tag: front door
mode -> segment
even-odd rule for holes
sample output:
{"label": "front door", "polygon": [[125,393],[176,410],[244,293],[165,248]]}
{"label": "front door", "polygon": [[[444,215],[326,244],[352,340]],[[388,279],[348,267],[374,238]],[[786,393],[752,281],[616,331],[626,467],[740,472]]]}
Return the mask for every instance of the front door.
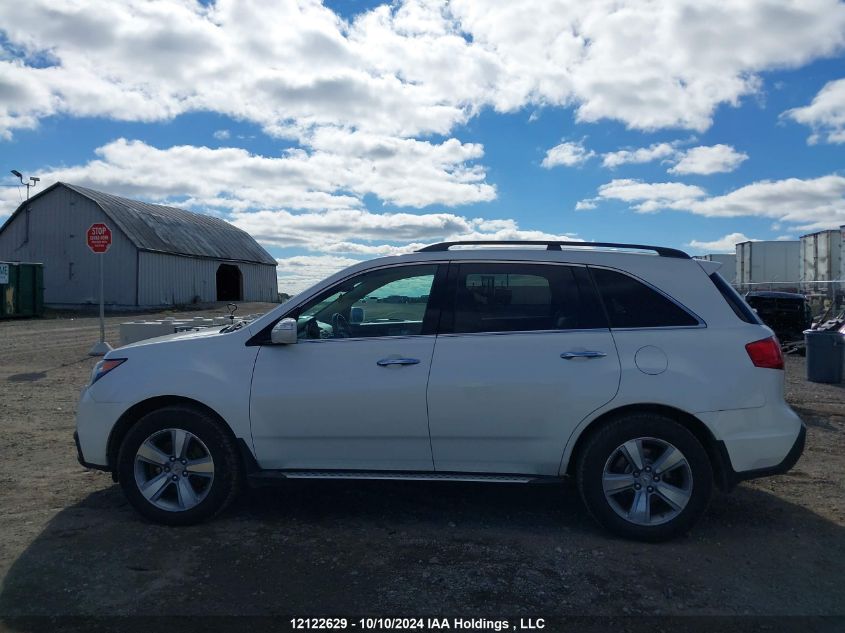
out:
{"label": "front door", "polygon": [[437,471],[557,475],[565,444],[579,421],[614,397],[619,383],[620,367],[614,342],[585,267],[551,264],[501,263],[462,263],[451,277],[449,293],[454,293],[453,309],[445,310],[434,354],[428,392],[429,422],[434,463]]}
{"label": "front door", "polygon": [[264,345],[259,352],[254,371],[250,412],[255,449],[259,464],[266,469],[386,470],[433,471],[426,405],[426,387],[435,341],[434,331],[439,314],[429,301],[439,265],[435,264],[397,266],[365,272],[329,288],[287,315],[298,319],[298,343],[291,345]]}

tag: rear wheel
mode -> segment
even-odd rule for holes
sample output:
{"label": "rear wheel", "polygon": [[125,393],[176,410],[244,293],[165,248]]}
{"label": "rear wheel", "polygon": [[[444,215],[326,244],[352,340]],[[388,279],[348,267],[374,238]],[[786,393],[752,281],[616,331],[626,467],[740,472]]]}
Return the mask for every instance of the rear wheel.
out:
{"label": "rear wheel", "polygon": [[673,419],[657,414],[630,414],[608,423],[589,438],[580,455],[577,465],[577,476],[579,491],[589,511],[600,524],[618,535],[643,541],[658,541],[670,539],[689,530],[705,511],[712,492],[713,473],[706,450],[691,432]]}
{"label": "rear wheel", "polygon": [[121,445],[118,460],[119,481],[128,499],[138,512],[150,520],[169,525],[184,525],[196,523],[212,517],[222,511],[234,498],[239,487],[241,475],[235,444],[218,420],[204,411],[186,406],[178,405],[161,408],[142,417],[128,432]]}

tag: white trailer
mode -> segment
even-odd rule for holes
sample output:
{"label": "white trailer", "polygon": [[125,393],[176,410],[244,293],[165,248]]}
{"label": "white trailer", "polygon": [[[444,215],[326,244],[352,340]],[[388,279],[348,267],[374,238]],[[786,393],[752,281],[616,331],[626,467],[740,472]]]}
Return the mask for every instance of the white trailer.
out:
{"label": "white trailer", "polygon": [[801,246],[800,253],[800,277],[802,282],[825,281],[841,279],[843,230],[827,230],[801,236],[800,241]]}
{"label": "white trailer", "polygon": [[736,283],[742,291],[758,289],[766,289],[796,292],[800,289],[800,241],[753,241],[743,242],[736,245]]}

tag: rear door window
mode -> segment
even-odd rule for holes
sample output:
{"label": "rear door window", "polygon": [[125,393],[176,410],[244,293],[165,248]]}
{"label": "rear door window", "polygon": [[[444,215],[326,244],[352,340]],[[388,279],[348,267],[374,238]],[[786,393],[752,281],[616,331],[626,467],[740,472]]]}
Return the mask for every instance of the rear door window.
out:
{"label": "rear door window", "polygon": [[581,329],[607,327],[584,268],[561,265],[547,265],[512,263],[471,263],[459,265],[454,303],[454,333],[504,332]]}
{"label": "rear door window", "polygon": [[677,304],[656,290],[626,274],[602,268],[590,268],[603,302],[612,328],[682,327],[699,325],[699,320]]}

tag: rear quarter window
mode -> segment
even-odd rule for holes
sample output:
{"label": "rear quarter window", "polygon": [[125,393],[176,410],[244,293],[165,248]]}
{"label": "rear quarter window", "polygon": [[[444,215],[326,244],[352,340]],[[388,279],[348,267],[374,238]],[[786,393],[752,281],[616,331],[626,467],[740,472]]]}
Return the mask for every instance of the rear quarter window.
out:
{"label": "rear quarter window", "polygon": [[738,318],[747,323],[756,324],[762,324],[762,322],[754,311],[732,286],[717,272],[713,272],[709,277]]}
{"label": "rear quarter window", "polygon": [[674,302],[656,290],[626,274],[606,269],[590,268],[612,328],[682,327],[699,325],[699,320]]}

